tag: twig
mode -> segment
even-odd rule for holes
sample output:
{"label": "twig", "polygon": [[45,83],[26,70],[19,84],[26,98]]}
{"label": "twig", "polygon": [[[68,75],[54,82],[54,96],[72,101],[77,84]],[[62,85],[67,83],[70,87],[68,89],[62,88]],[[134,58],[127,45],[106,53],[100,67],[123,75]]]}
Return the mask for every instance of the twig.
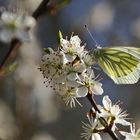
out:
{"label": "twig", "polygon": [[88,94],[87,97],[91,104],[94,108],[96,111],[100,113],[100,111],[97,106],[94,100],[95,99],[93,99],[91,94]]}
{"label": "twig", "polygon": [[50,0],[43,0],[39,6],[32,15],[35,19],[39,19],[37,18],[41,16],[39,15],[42,15],[50,9],[48,8],[50,8],[48,4]]}
{"label": "twig", "polygon": [[12,54],[13,50],[14,50],[20,46],[21,45],[21,41],[17,39],[13,39],[10,44],[10,47],[8,51],[0,65],[0,71],[2,68],[6,63],[7,61],[8,63],[8,61],[12,56]]}
{"label": "twig", "polygon": [[[7,53],[2,61],[2,63],[0,65],[0,70],[1,70],[7,61],[10,57],[12,53],[15,49],[16,48],[20,47],[22,43],[19,39],[13,39],[11,42],[9,51]],[[50,10],[50,6],[48,6],[48,4],[50,0],[43,0],[36,10],[34,12],[32,15],[36,20],[42,15],[49,10]]]}
{"label": "twig", "polygon": [[[98,108],[96,103],[94,99],[93,99],[91,94],[89,94],[88,93],[87,98],[95,110],[99,113],[100,113],[100,112],[99,108]],[[105,132],[106,132],[111,136],[113,140],[118,140],[118,139],[114,133],[110,128],[109,126],[105,128]],[[104,118],[100,118],[105,122],[106,122],[106,125],[107,123],[105,119]]]}

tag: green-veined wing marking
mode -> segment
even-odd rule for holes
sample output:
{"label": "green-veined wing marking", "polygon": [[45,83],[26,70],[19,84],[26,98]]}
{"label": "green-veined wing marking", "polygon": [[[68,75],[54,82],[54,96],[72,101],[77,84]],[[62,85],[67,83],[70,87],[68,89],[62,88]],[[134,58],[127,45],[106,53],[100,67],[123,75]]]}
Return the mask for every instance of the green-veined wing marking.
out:
{"label": "green-veined wing marking", "polygon": [[99,65],[104,71],[107,75],[111,77],[116,84],[133,84],[137,82],[140,76],[140,48],[130,47],[126,47],[120,46],[118,47],[100,48],[95,49],[93,52],[94,59],[96,60]]}

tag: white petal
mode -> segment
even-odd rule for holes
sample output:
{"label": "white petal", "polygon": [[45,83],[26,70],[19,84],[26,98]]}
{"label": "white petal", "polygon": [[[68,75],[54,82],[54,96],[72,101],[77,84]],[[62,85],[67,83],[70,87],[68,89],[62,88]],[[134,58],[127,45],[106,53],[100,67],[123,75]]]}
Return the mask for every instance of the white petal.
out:
{"label": "white petal", "polygon": [[98,83],[94,85],[91,87],[91,89],[94,93],[94,94],[98,95],[102,95],[103,94],[103,90],[100,83]]}
{"label": "white petal", "polygon": [[16,36],[17,38],[22,40],[23,41],[27,41],[27,42],[31,40],[31,37],[29,33],[24,31],[17,30],[16,32]]}
{"label": "white petal", "polygon": [[132,124],[124,119],[118,119],[118,117],[115,121],[115,123],[118,123],[122,125],[127,126],[131,125]]}
{"label": "white petal", "polygon": [[11,41],[14,36],[13,32],[11,30],[3,29],[0,33],[0,40],[4,42],[8,42],[7,43]]}
{"label": "white petal", "polygon": [[124,131],[120,131],[120,134],[126,137],[126,139],[124,140],[134,140],[134,135],[130,133]]}
{"label": "white petal", "polygon": [[66,82],[69,87],[78,87],[80,85],[75,81],[71,81],[69,80]]}
{"label": "white petal", "polygon": [[125,136],[129,133],[124,131],[119,131],[121,135]]}
{"label": "white petal", "polygon": [[136,133],[136,135],[139,135],[140,137],[140,129],[138,129]]}
{"label": "white petal", "polygon": [[84,72],[86,68],[84,64],[82,63],[78,63],[80,64],[77,64],[75,68],[77,72],[81,72],[80,73]]}
{"label": "white petal", "polygon": [[72,73],[67,76],[68,80],[74,81],[74,79],[75,81],[77,77],[77,73]]}
{"label": "white petal", "polygon": [[98,133],[94,133],[93,135],[92,133],[92,140],[102,140],[99,134]]}
{"label": "white petal", "polygon": [[89,74],[90,76],[91,72],[93,74],[92,78],[96,78],[95,77],[94,71],[90,68],[92,67],[90,67],[86,69],[88,75]]}
{"label": "white petal", "polygon": [[80,38],[76,35],[76,36],[71,37],[70,39],[70,43],[73,45],[79,46],[81,42]]}
{"label": "white petal", "polygon": [[[93,70],[88,68],[87,71],[87,73],[91,74],[90,75],[91,80],[92,79],[95,78],[95,75]],[[97,83],[101,86],[103,85],[101,83]]]}
{"label": "white petal", "polygon": [[103,101],[102,101],[105,108],[105,109],[110,110],[110,109],[112,106],[112,102],[109,98],[108,96],[104,96],[103,99]]}
{"label": "white petal", "polygon": [[65,59],[68,61],[66,62],[71,62],[77,57],[69,54],[65,54]]}
{"label": "white petal", "polygon": [[135,134],[136,131],[135,124],[136,123],[132,123],[130,126],[130,130],[132,134]]}
{"label": "white petal", "polygon": [[24,22],[22,24],[24,25],[22,26],[29,27],[30,28],[35,26],[36,22],[35,19],[29,16],[25,16],[27,15],[23,16],[25,15],[21,16],[22,19],[20,20]]}
{"label": "white petal", "polygon": [[119,115],[121,110],[120,109],[119,105],[113,105],[110,111],[112,112],[110,113],[116,116]]}
{"label": "white petal", "polygon": [[64,49],[68,47],[69,43],[70,42],[66,40],[62,38],[61,37],[60,42],[61,45]]}
{"label": "white petal", "polygon": [[77,88],[76,95],[77,93],[77,97],[85,97],[88,93],[88,89],[86,87],[82,86],[82,87]]}
{"label": "white petal", "polygon": [[102,109],[99,111],[101,111],[100,115],[103,117],[110,117],[110,112],[109,114],[106,110]]}
{"label": "white petal", "polygon": [[6,22],[4,23],[9,23],[10,22],[15,21],[15,20],[17,16],[18,15],[7,12],[3,12],[1,16],[2,21]]}

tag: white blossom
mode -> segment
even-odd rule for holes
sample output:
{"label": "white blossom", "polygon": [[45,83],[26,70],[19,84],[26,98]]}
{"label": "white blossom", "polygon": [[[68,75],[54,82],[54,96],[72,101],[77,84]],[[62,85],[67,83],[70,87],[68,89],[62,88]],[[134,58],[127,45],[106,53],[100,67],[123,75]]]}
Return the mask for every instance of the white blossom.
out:
{"label": "white blossom", "polygon": [[80,104],[77,99],[77,98],[84,97],[88,94],[92,94],[101,95],[103,92],[102,85],[97,79],[94,74],[93,70],[91,68],[92,64],[93,64],[90,56],[89,55],[87,50],[85,50],[84,46],[81,45],[81,41],[79,37],[77,35],[75,36],[71,36],[70,40],[65,39],[64,40],[60,32],[60,45],[57,50],[50,49],[50,48],[46,49],[46,53],[42,58],[42,60],[40,64],[40,70],[42,73],[45,79],[44,83],[45,83],[47,87],[50,86],[55,92],[56,93],[61,96],[64,101],[65,101],[66,105],[71,105],[69,106],[74,107],[76,105],[76,101],[79,105]]}
{"label": "white blossom", "polygon": [[105,118],[110,126],[111,123],[112,127],[112,129],[114,132],[116,128],[116,124],[120,124],[126,126],[131,125],[129,124],[131,123],[126,120],[128,115],[125,110],[124,112],[120,107],[119,105],[115,104],[113,105],[111,100],[110,100],[108,96],[104,96],[103,99],[103,107],[99,106],[100,110],[101,111],[100,116]]}
{"label": "white blossom", "polygon": [[10,42],[13,38],[17,38],[23,41],[29,41],[31,39],[31,35],[29,31],[29,29],[35,26],[35,22],[34,18],[31,17],[24,14],[14,13],[6,11],[4,11],[1,16],[0,19],[0,40],[4,42]]}
{"label": "white blossom", "polygon": [[82,106],[78,100],[77,101],[76,92],[77,89],[73,87],[70,87],[66,84],[60,84],[58,88],[60,89],[56,89],[56,93],[57,91],[58,93],[59,94],[66,104],[66,105],[70,105],[71,108],[76,106],[76,102],[77,103],[81,106]]}
{"label": "white blossom", "polygon": [[78,79],[77,78],[78,73],[81,73],[86,70],[86,68],[84,64],[79,61],[73,64],[71,63],[66,64],[64,67],[65,70],[67,74],[68,79],[73,81],[74,80]]}
{"label": "white blossom", "polygon": [[80,38],[76,35],[75,36],[71,36],[70,41],[66,40],[68,39],[61,38],[60,41],[61,49],[65,59],[66,64],[67,62],[71,62],[78,56],[80,59],[85,52],[84,49],[85,45],[81,46],[81,44],[80,46],[81,42]]}
{"label": "white blossom", "polygon": [[140,130],[139,128],[136,132],[135,128],[135,124],[134,123],[130,125],[130,132],[126,132],[122,131],[120,132],[124,137],[125,135],[125,140],[140,140]]}
{"label": "white blossom", "polygon": [[91,94],[102,95],[103,92],[102,85],[101,83],[95,80],[96,79],[94,74],[93,70],[89,69],[87,69],[87,71],[83,73],[81,74],[83,75],[78,76],[78,80],[77,81],[80,85],[78,91],[77,89],[77,93],[80,97],[84,97],[90,92]]}
{"label": "white blossom", "polygon": [[[65,73],[64,73],[62,68],[63,64],[62,62],[62,58],[61,53],[60,55],[58,51],[53,51],[51,48],[51,51],[43,56],[42,59],[40,66],[40,70],[42,71],[43,77],[47,80],[45,81],[48,85],[50,84],[51,86],[56,86],[52,84],[63,83],[61,82],[65,81],[66,77]],[[56,87],[52,87],[54,88]]]}
{"label": "white blossom", "polygon": [[100,134],[98,133],[100,133],[100,129],[98,128],[98,124],[99,120],[98,119],[98,115],[95,119],[88,117],[89,123],[84,123],[83,121],[83,126],[82,126],[84,130],[84,131],[85,132],[81,133],[81,137],[86,138],[84,139],[89,140],[91,138],[93,140],[101,140]]}

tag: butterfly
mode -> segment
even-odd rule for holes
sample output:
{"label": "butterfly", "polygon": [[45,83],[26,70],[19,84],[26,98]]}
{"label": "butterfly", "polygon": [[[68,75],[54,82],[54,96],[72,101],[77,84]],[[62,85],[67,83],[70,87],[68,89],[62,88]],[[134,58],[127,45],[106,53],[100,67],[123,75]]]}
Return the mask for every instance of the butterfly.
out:
{"label": "butterfly", "polygon": [[93,58],[108,76],[117,84],[132,84],[137,83],[140,77],[140,48],[132,47],[121,46],[117,46],[115,47],[110,47],[104,48],[98,47],[92,51],[92,54]]}

